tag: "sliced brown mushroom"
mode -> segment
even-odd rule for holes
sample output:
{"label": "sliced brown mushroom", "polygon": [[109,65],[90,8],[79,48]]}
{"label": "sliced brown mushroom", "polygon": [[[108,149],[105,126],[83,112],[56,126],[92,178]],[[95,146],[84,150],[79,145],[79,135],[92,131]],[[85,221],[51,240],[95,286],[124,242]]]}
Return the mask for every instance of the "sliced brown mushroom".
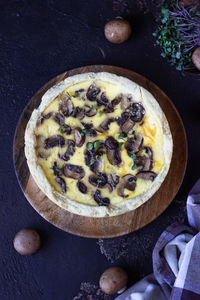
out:
{"label": "sliced brown mushroom", "polygon": [[75,142],[73,140],[69,139],[67,141],[66,139],[66,144],[67,148],[64,154],[62,155],[58,154],[59,158],[65,161],[67,161],[71,158],[69,157],[72,156],[74,154],[75,150]]}
{"label": "sliced brown mushroom", "polygon": [[103,133],[104,132],[108,131],[109,129],[109,125],[115,120],[112,118],[106,118],[99,126],[98,130],[97,128],[98,131]]}
{"label": "sliced brown mushroom", "polygon": [[64,175],[67,177],[80,180],[85,176],[85,172],[83,168],[81,166],[70,164],[65,164],[63,167]]}
{"label": "sliced brown mushroom", "polygon": [[62,147],[65,145],[65,141],[63,137],[59,135],[54,135],[46,139],[45,140],[45,144],[44,148],[47,149],[52,148],[57,146]]}
{"label": "sliced brown mushroom", "polygon": [[57,113],[55,116],[55,118],[54,118],[57,123],[62,127],[64,126],[65,122],[65,118],[61,113]]}
{"label": "sliced brown mushroom", "polygon": [[119,182],[119,176],[116,175],[115,177],[115,181],[112,174],[108,174],[110,175],[107,175],[107,185],[109,189],[110,192],[112,192],[116,187]]}
{"label": "sliced brown mushroom", "polygon": [[106,97],[105,92],[103,92],[100,97],[100,98],[97,99],[97,105],[99,106],[103,106],[101,105],[107,106],[107,105],[109,102],[108,98]]}
{"label": "sliced brown mushroom", "polygon": [[119,126],[121,127],[130,117],[130,116],[129,112],[123,112],[121,115],[121,117],[117,117],[116,120]]}
{"label": "sliced brown mushroom", "polygon": [[150,180],[152,181],[156,178],[157,174],[155,172],[151,171],[140,171],[140,172],[136,174],[137,178],[145,179],[146,180]]}
{"label": "sliced brown mushroom", "polygon": [[97,133],[95,129],[91,129],[87,131],[87,135],[88,133],[90,137],[94,137],[97,136]]}
{"label": "sliced brown mushroom", "polygon": [[121,108],[122,110],[126,110],[131,104],[133,101],[132,96],[130,95],[124,96],[126,95],[124,95],[121,100]]}
{"label": "sliced brown mushroom", "polygon": [[80,108],[76,116],[76,118],[80,119],[78,120],[83,120],[85,116],[85,110],[82,108]]}
{"label": "sliced brown mushroom", "polygon": [[84,194],[86,194],[88,189],[87,187],[83,182],[79,181],[78,180],[77,186],[80,192]]}
{"label": "sliced brown mushroom", "polygon": [[86,94],[87,98],[91,101],[96,101],[97,97],[97,96],[100,92],[101,91],[100,88],[95,87],[95,86],[93,83],[88,89]]}
{"label": "sliced brown mushroom", "polygon": [[50,153],[46,150],[44,150],[44,146],[45,142],[44,141],[44,137],[41,135],[37,135],[36,138],[36,147],[35,147],[38,154],[40,158],[45,159],[47,159],[50,155]]}
{"label": "sliced brown mushroom", "polygon": [[52,170],[53,168],[53,172],[55,176],[62,176],[63,174],[63,169],[62,168],[58,168],[60,167],[58,166],[56,161],[55,161]]}
{"label": "sliced brown mushroom", "polygon": [[129,156],[131,156],[131,155],[140,151],[142,147],[143,143],[143,137],[141,133],[138,133],[138,135],[136,135],[133,137],[129,138],[125,144],[125,147]]}
{"label": "sliced brown mushroom", "polygon": [[99,162],[96,158],[95,152],[94,151],[86,150],[85,153],[85,164],[89,167],[91,171],[96,172],[98,171],[99,163]]}
{"label": "sliced brown mushroom", "polygon": [[75,92],[75,96],[79,96],[86,90],[82,88],[83,89],[76,90]]}
{"label": "sliced brown mushroom", "polygon": [[132,103],[129,108],[130,110],[131,115],[131,119],[135,122],[141,122],[145,114],[145,110],[142,104],[140,103]]}
{"label": "sliced brown mushroom", "polygon": [[120,184],[117,190],[119,196],[124,197],[126,197],[129,196],[124,194],[124,190],[125,188],[129,190],[134,191],[136,186],[136,182],[137,178],[134,176],[130,174],[126,174],[128,175],[123,176],[120,181]]}
{"label": "sliced brown mushroom", "polygon": [[58,176],[59,177],[55,177],[57,178],[55,179],[57,183],[61,186],[63,194],[64,193],[66,193],[67,187],[66,188],[66,183],[64,179]]}
{"label": "sliced brown mushroom", "polygon": [[40,120],[40,124],[43,124],[44,120],[45,120],[49,119],[52,115],[52,114],[50,111],[49,113],[41,116]]}
{"label": "sliced brown mushroom", "polygon": [[130,119],[126,119],[128,120],[126,121],[125,122],[121,127],[122,132],[126,133],[127,135],[128,133],[131,129],[133,129],[134,124],[135,126],[135,122]]}
{"label": "sliced brown mushroom", "polygon": [[104,188],[106,186],[107,182],[107,175],[103,173],[97,172],[99,173],[90,175],[88,179],[90,184],[91,184],[99,188]]}
{"label": "sliced brown mushroom", "polygon": [[98,190],[96,190],[93,196],[94,200],[96,201],[99,206],[109,206],[110,204],[110,199],[106,197],[104,198],[101,197],[101,192]]}
{"label": "sliced brown mushroom", "polygon": [[112,165],[117,165],[121,163],[121,159],[119,155],[119,145],[117,141],[111,136],[107,137],[105,142],[106,150],[107,157],[109,161]]}
{"label": "sliced brown mushroom", "polygon": [[112,100],[110,104],[109,103],[103,111],[106,113],[110,113],[114,112],[114,110],[115,106],[119,104],[122,98],[122,95],[119,95],[119,96]]}
{"label": "sliced brown mushroom", "polygon": [[[91,117],[95,115],[96,115],[97,111],[95,107],[93,106],[85,105],[85,115],[89,117]],[[87,111],[86,109],[87,107]]]}
{"label": "sliced brown mushroom", "polygon": [[137,156],[135,160],[134,159],[134,163],[138,166],[142,166],[142,169],[139,171],[150,171],[152,169],[153,165],[153,153],[150,147],[144,147],[144,148],[146,155],[141,156]]}
{"label": "sliced brown mushroom", "polygon": [[59,109],[63,114],[63,115],[67,117],[71,115],[73,111],[73,104],[71,100],[71,98],[69,95],[66,101],[61,103],[59,107]]}
{"label": "sliced brown mushroom", "polygon": [[85,135],[80,127],[76,127],[74,130],[74,136],[75,142],[78,147],[82,147],[85,141]]}

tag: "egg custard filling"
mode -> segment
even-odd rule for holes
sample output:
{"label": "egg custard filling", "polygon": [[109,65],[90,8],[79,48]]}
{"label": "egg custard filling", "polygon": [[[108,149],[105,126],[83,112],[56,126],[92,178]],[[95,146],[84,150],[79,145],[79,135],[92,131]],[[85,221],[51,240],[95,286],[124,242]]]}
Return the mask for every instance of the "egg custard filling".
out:
{"label": "egg custard filling", "polygon": [[[80,214],[94,216],[102,216],[119,214],[136,207],[148,199],[159,188],[167,173],[171,159],[172,147],[171,135],[167,121],[160,107],[151,94],[141,87],[127,79],[106,73],[89,73],[71,77],[78,77],[78,80],[69,80],[68,78],[55,89],[50,89],[46,94],[39,108],[32,117],[33,122],[27,125],[25,140],[25,150],[28,163],[31,173],[39,186],[49,198],[65,209]],[[32,142],[32,149],[30,149],[30,137]],[[30,157],[31,152],[35,159]]]}

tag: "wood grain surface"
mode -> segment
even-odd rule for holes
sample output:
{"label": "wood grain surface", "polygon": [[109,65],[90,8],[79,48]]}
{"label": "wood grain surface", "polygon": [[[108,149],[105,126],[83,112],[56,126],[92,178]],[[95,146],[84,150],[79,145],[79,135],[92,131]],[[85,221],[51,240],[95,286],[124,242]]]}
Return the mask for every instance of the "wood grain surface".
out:
{"label": "wood grain surface", "polygon": [[[102,65],[94,65],[79,68],[68,71],[54,78],[44,85],[32,98],[22,113],[16,129],[13,147],[13,152],[15,168],[19,183],[28,201],[41,216],[54,225],[63,230],[81,236],[95,238],[107,238],[120,236],[134,231],[148,224],[162,213],[168,206],[174,198],[182,182],[185,172],[187,161],[187,142],[184,127],[181,119],[174,105],[163,91],[151,81],[136,73],[130,70],[114,66]],[[172,160],[169,172],[166,177],[159,190],[145,203],[135,210],[118,216],[99,218],[86,217],[70,213],[56,205],[43,194],[38,187],[30,174],[26,161],[24,150],[24,132],[28,121],[34,108],[38,107],[41,101],[43,94],[51,87],[69,76],[81,73],[92,72],[102,72],[104,71],[113,73],[130,79],[147,89],[158,101],[168,120],[172,134],[174,146]]]}

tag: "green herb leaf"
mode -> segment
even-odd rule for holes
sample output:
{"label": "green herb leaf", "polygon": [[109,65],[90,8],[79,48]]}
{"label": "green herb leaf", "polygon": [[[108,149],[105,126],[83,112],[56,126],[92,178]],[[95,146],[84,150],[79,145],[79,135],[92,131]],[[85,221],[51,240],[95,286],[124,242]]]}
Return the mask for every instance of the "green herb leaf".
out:
{"label": "green herb leaf", "polygon": [[119,139],[123,139],[125,135],[126,134],[122,133],[118,136]]}
{"label": "green herb leaf", "polygon": [[123,142],[119,142],[118,145],[120,148],[124,143]]}
{"label": "green herb leaf", "polygon": [[65,128],[69,128],[69,125],[65,124],[64,125]]}
{"label": "green herb leaf", "polygon": [[97,183],[101,183],[103,181],[101,179],[97,179]]}
{"label": "green herb leaf", "polygon": [[101,141],[95,141],[94,144],[94,148],[97,149],[98,149],[100,142]]}
{"label": "green herb leaf", "polygon": [[131,157],[134,161],[136,159],[136,155],[133,153],[131,156]]}
{"label": "green herb leaf", "polygon": [[82,129],[80,134],[82,135],[80,136],[84,136],[87,130],[88,129]]}
{"label": "green herb leaf", "polygon": [[133,170],[135,170],[137,167],[137,165],[135,164],[130,168]]}
{"label": "green herb leaf", "polygon": [[64,131],[61,127],[60,131],[62,135],[64,132]]}
{"label": "green herb leaf", "polygon": [[93,157],[90,161],[90,165],[93,165],[95,161],[94,161]]}
{"label": "green herb leaf", "polygon": [[93,149],[93,144],[94,143],[90,142],[88,144],[88,149],[91,150]]}

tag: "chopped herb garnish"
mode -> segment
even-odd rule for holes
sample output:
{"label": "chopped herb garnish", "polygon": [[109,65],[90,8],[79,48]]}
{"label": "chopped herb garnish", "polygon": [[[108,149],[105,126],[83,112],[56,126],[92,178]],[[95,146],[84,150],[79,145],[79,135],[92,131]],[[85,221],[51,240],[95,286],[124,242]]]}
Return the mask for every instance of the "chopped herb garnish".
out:
{"label": "chopped herb garnish", "polygon": [[95,161],[94,161],[93,157],[90,161],[90,165],[93,165]]}
{"label": "chopped herb garnish", "polygon": [[95,105],[91,105],[91,108],[96,111],[97,111],[96,107],[93,106]]}
{"label": "chopped herb garnish", "polygon": [[94,143],[90,142],[88,144],[88,149],[91,150],[93,149],[93,144]]}
{"label": "chopped herb garnish", "polygon": [[126,134],[122,133],[118,136],[119,139],[123,139],[125,135]]}
{"label": "chopped herb garnish", "polygon": [[65,124],[64,125],[65,128],[69,128],[69,125]]}
{"label": "chopped herb garnish", "polygon": [[103,115],[102,114],[102,111],[99,111],[99,116]]}
{"label": "chopped herb garnish", "polygon": [[98,159],[99,157],[99,155],[96,155],[95,158]]}
{"label": "chopped herb garnish", "polygon": [[80,136],[84,136],[87,130],[86,128],[84,129],[82,129],[80,134],[82,135]]}
{"label": "chopped herb garnish", "polygon": [[70,96],[69,92],[68,91],[66,92],[68,96]]}
{"label": "chopped herb garnish", "polygon": [[118,145],[120,148],[124,143],[123,142],[119,142]]}
{"label": "chopped herb garnish", "polygon": [[97,153],[101,156],[105,153],[101,151],[100,151]]}
{"label": "chopped herb garnish", "polygon": [[97,183],[101,183],[103,181],[101,179],[97,179]]}
{"label": "chopped herb garnish", "polygon": [[64,132],[64,131],[61,127],[60,131],[62,135]]}
{"label": "chopped herb garnish", "polygon": [[95,141],[94,144],[94,148],[97,149],[98,149],[100,142],[99,141]]}
{"label": "chopped herb garnish", "polygon": [[131,157],[134,161],[136,159],[136,155],[133,153],[131,156]]}
{"label": "chopped herb garnish", "polygon": [[80,112],[80,108],[79,107],[77,108],[78,112]]}
{"label": "chopped herb garnish", "polygon": [[135,164],[130,168],[133,170],[135,170],[137,167],[137,165]]}

